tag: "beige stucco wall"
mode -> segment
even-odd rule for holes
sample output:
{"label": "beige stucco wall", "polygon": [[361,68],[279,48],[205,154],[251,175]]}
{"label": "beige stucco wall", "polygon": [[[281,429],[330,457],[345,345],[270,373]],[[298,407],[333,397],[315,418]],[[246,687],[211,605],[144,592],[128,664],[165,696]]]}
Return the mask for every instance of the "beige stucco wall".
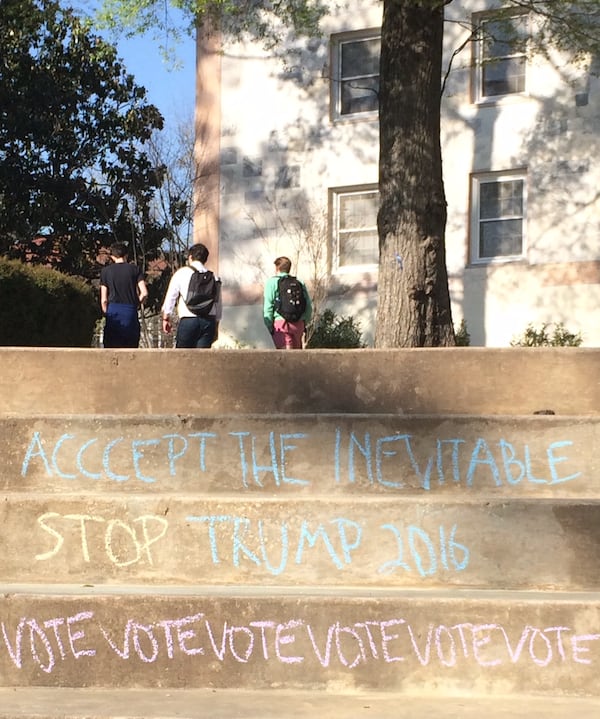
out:
{"label": "beige stucco wall", "polygon": [[[475,343],[490,346],[506,346],[514,335],[522,332],[528,323],[563,322],[574,331],[581,331],[586,345],[597,346],[600,342],[596,311],[600,297],[600,214],[596,190],[600,177],[600,169],[593,159],[600,148],[600,83],[591,75],[589,65],[573,66],[557,52],[551,52],[548,60],[533,56],[527,63],[527,96],[507,98],[489,106],[470,103],[471,53],[459,55],[444,99],[442,140],[449,215],[447,236],[448,260],[455,316],[462,312]],[[506,170],[523,167],[528,169],[527,216],[524,261],[499,263],[468,267],[469,221],[469,173]],[[464,4],[447,7],[454,20],[465,18]],[[588,103],[578,107],[575,98],[581,93],[587,93]],[[476,9],[484,9],[485,4],[479,3]],[[446,52],[453,47],[448,40]]]}
{"label": "beige stucco wall", "polygon": [[[600,213],[596,189],[600,183],[600,168],[595,160],[600,150],[600,84],[585,65],[574,68],[555,52],[548,59],[532,58],[527,69],[528,95],[481,106],[472,101],[471,48],[467,46],[452,62],[442,108],[442,139],[445,183],[448,203],[447,256],[455,324],[465,317],[473,345],[504,347],[530,323],[564,322],[571,331],[581,331],[586,346],[600,346],[600,325],[595,318],[600,296]],[[328,192],[333,187],[376,184],[378,172],[378,132],[376,119],[333,122],[330,116],[330,34],[379,26],[381,3],[344,2],[325,20],[323,38],[297,45],[285,60],[254,45],[227,45],[221,58],[219,166],[219,270],[224,280],[226,303],[222,342],[231,337],[247,346],[268,347],[270,341],[262,325],[260,302],[262,285],[276,256],[287,253],[295,263],[294,270],[307,280],[313,275],[297,228],[309,213],[314,219],[313,234],[330,243]],[[527,168],[528,187],[524,260],[473,266],[469,262],[471,173]],[[339,314],[354,316],[362,325],[366,340],[371,342],[376,310],[376,267],[357,272],[334,273],[329,304]],[[444,52],[447,64],[454,50],[464,42],[467,32],[460,22],[491,4],[475,0],[449,6]],[[285,166],[293,167],[299,178],[298,188],[273,190],[279,170]],[[575,103],[582,94],[587,94],[587,104]]]}

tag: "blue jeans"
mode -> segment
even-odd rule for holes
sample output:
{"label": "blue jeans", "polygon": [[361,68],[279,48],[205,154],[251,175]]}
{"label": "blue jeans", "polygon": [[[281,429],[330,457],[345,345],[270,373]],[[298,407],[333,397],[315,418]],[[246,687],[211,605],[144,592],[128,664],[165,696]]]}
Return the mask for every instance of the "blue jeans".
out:
{"label": "blue jeans", "polygon": [[176,340],[176,348],[210,348],[215,338],[216,323],[214,315],[207,317],[185,317],[180,319],[177,331]]}
{"label": "blue jeans", "polygon": [[109,303],[107,308],[104,332],[103,343],[104,348],[138,348],[140,337],[140,326],[138,318],[138,309],[136,306],[118,303]]}

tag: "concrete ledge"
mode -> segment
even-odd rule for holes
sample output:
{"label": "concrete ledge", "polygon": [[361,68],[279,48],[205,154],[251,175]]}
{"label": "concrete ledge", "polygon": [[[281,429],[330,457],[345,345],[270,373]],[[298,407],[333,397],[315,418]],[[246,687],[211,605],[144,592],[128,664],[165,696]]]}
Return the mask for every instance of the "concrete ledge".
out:
{"label": "concrete ledge", "polygon": [[238,499],[260,496],[289,498],[367,494],[394,497],[442,495],[458,496],[559,497],[600,498],[600,416],[500,416],[344,415],[325,414],[319,415],[225,416],[214,417],[24,416],[0,419],[0,489],[8,493],[36,492],[97,494],[142,492],[147,495],[188,493],[203,496],[235,494]]}
{"label": "concrete ledge", "polygon": [[[1,543],[0,568],[0,719],[228,717],[411,717],[541,717],[599,716],[600,614],[599,527],[600,350],[566,349],[338,351],[117,351],[2,348],[0,358]],[[586,589],[586,593],[511,591],[508,587]],[[582,703],[566,696],[595,697]]]}
{"label": "concrete ledge", "polygon": [[430,697],[546,694],[550,696],[600,696],[597,678],[600,661],[600,598],[585,594],[567,599],[536,594],[529,598],[504,592],[481,598],[465,592],[449,597],[434,593],[399,593],[395,596],[312,597],[301,594],[271,598],[218,595],[203,599],[200,593],[155,596],[86,594],[85,589],[77,596],[6,594],[0,599],[0,684],[7,688],[16,686],[211,689],[328,691],[343,694],[414,694]]}
{"label": "concrete ledge", "polygon": [[263,587],[268,597],[268,586],[298,587],[304,585],[371,587],[425,587],[600,590],[597,549],[600,535],[600,502],[575,503],[547,499],[467,501],[433,498],[419,504],[413,499],[351,497],[314,501],[298,499],[212,499],[208,501],[188,496],[103,496],[93,499],[76,496],[32,496],[0,505],[0,574],[5,582],[32,582],[96,584],[202,585],[208,581],[216,585],[254,585]]}
{"label": "concrete ledge", "polygon": [[90,690],[35,688],[0,689],[0,719],[207,719],[316,719],[439,719],[570,719],[597,719],[600,714],[600,700],[592,698],[492,697],[456,697],[432,698],[393,694],[384,696],[367,693],[345,695],[322,692],[195,690],[146,689],[142,690]]}
{"label": "concrete ledge", "polygon": [[221,414],[284,413],[503,414],[528,414],[549,409],[560,415],[590,415],[600,413],[600,349],[576,348],[520,348],[498,349],[467,348],[390,350],[317,350],[297,352],[246,350],[187,351],[181,350],[104,350],[0,348],[0,392],[3,414],[191,414],[205,416]]}

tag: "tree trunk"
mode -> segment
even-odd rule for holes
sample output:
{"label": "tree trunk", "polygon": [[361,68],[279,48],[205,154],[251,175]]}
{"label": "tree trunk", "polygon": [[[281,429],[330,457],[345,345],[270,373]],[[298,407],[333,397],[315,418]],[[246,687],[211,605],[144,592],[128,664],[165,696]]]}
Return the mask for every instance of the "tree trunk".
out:
{"label": "tree trunk", "polygon": [[440,139],[441,76],[444,4],[430,0],[384,0],[380,72],[380,144],[379,177],[380,203],[378,226],[380,248],[377,322],[375,344],[379,348],[451,346],[455,344],[449,293],[445,254],[446,203],[443,184]]}

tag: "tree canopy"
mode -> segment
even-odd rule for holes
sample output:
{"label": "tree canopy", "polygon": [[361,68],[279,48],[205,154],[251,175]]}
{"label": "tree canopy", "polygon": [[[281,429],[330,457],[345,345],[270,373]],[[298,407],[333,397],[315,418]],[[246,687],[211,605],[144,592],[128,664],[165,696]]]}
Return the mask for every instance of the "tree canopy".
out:
{"label": "tree canopy", "polygon": [[[185,30],[194,32],[199,22],[211,21],[217,24],[224,34],[238,38],[248,37],[259,38],[268,46],[272,46],[285,39],[291,30],[299,35],[317,35],[319,31],[319,22],[328,10],[327,0],[285,0],[278,2],[266,2],[254,0],[171,0],[167,3],[162,0],[99,0],[100,8],[96,18],[100,24],[109,29],[124,31],[130,35],[150,32],[158,36],[178,36]],[[179,11],[179,16],[183,18],[184,26],[180,28],[168,11],[169,7]]]}
{"label": "tree canopy", "polygon": [[[254,38],[281,39],[289,29],[301,35],[319,35],[319,21],[329,10],[329,0],[284,0],[274,3],[257,0],[170,0],[166,3],[162,0],[99,0],[97,19],[102,25],[131,35],[149,32],[177,35],[186,29],[192,32],[205,18],[219,21],[224,32],[239,37],[246,34]],[[534,39],[538,49],[553,44],[580,54],[590,52],[597,53],[600,46],[600,0],[506,0],[494,10],[501,15],[511,15],[517,10],[535,13],[538,23],[538,28]],[[416,9],[439,9],[460,0],[421,0],[411,3]],[[403,5],[397,0],[380,0],[384,8],[393,11]],[[169,7],[179,12],[187,26],[178,26],[169,12]]]}
{"label": "tree canopy", "polygon": [[[147,101],[145,88],[139,87],[118,58],[116,48],[92,32],[90,26],[56,0],[3,0],[0,23],[0,254],[32,260],[51,254],[57,267],[71,274],[91,275],[98,249],[116,240],[129,241],[135,255],[142,245],[160,247],[162,232],[152,218],[151,200],[162,179],[162,168],[155,167],[142,147],[154,131],[162,127],[163,121],[158,109]],[[52,239],[32,244],[30,240],[40,233]]]}

